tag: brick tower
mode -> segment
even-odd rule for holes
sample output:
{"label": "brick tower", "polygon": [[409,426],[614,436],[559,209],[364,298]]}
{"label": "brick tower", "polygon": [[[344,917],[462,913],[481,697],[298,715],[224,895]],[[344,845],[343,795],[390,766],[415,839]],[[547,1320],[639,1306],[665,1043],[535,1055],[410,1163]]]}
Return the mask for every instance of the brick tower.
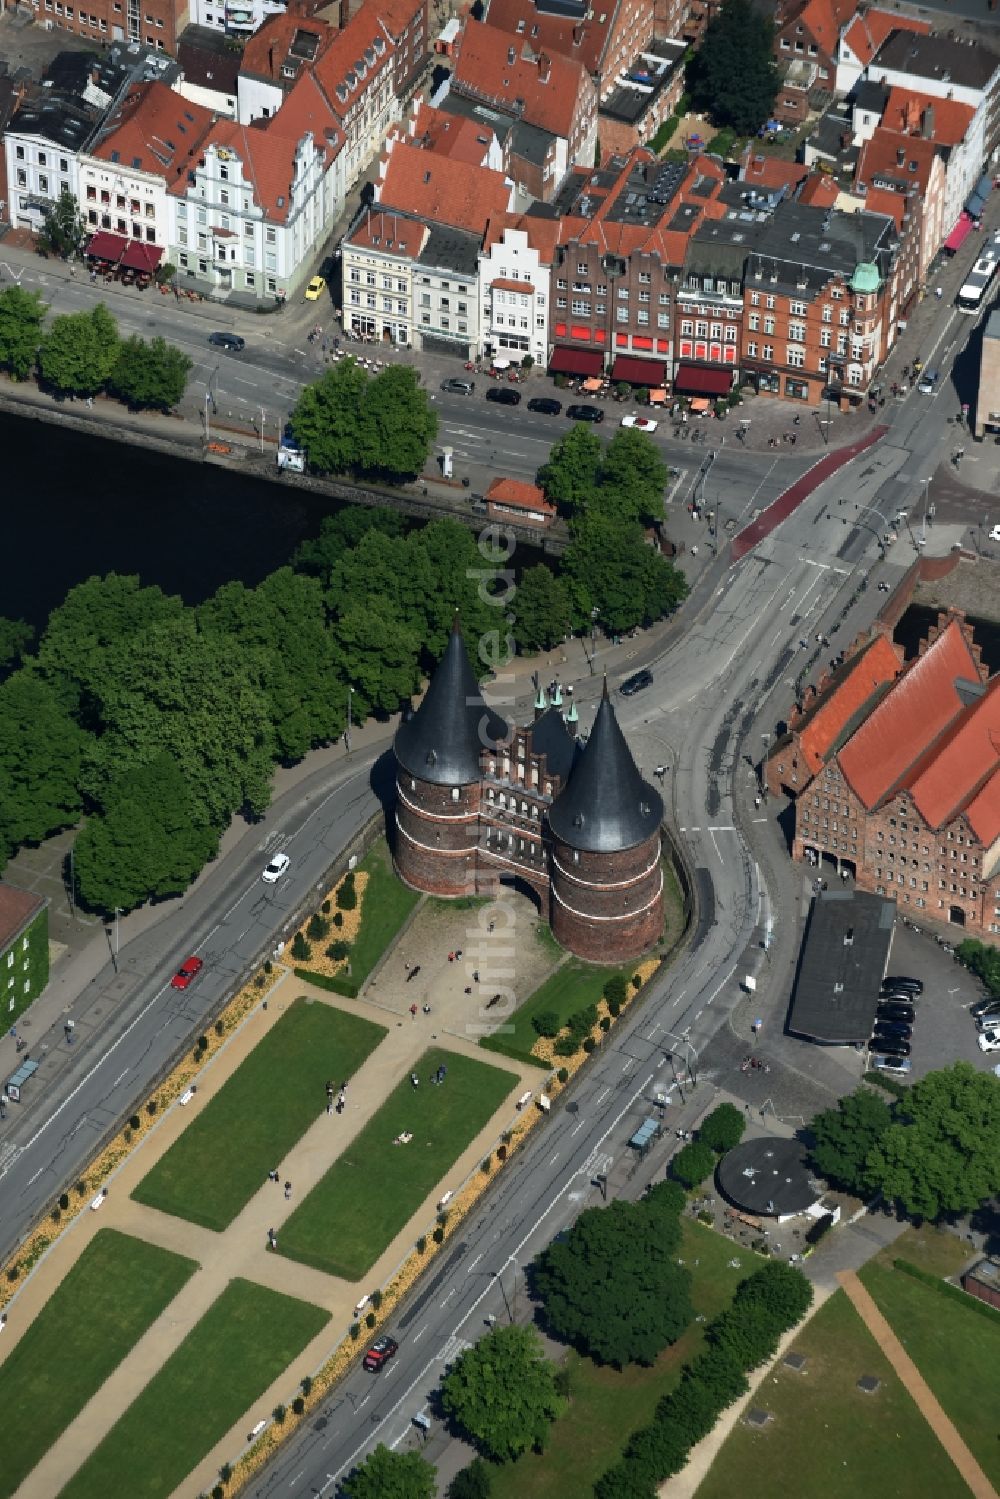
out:
{"label": "brick tower", "polygon": [[558,941],[578,955],[595,961],[616,962],[635,958],[657,941],[663,928],[663,889],[660,832],[664,804],[656,790],[641,778],[609,700],[606,683],[590,737],[565,787],[551,807],[548,818],[551,841],[552,930]]}

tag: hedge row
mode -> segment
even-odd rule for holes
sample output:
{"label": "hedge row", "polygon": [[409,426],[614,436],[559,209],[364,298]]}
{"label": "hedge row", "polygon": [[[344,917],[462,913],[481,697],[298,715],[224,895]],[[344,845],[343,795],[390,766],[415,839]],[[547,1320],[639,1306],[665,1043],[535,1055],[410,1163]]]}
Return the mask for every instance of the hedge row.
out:
{"label": "hedge row", "polygon": [[894,1258],[894,1268],[926,1284],[940,1294],[960,1302],[967,1308],[989,1319],[997,1326],[1000,1321],[1000,1310],[981,1300],[966,1291],[902,1258]]}
{"label": "hedge row", "polygon": [[867,1071],[863,1074],[862,1081],[878,1086],[899,1099],[905,1098],[910,1090],[908,1085],[877,1071]]}
{"label": "hedge row", "polygon": [[723,1410],[748,1391],[747,1372],[774,1356],[783,1335],[803,1317],[812,1299],[812,1287],[798,1269],[774,1260],[740,1283],[732,1302],[706,1329],[707,1348],[684,1369],[679,1385],[659,1402],[653,1423],[632,1435],[622,1461],[606,1472],[593,1488],[597,1499],[656,1499],[659,1483],[684,1469],[692,1447],[711,1431]]}
{"label": "hedge row", "polygon": [[294,970],[295,976],[314,985],[350,998],[356,998],[360,990],[360,984],[356,981],[343,977],[326,975],[295,966]]}

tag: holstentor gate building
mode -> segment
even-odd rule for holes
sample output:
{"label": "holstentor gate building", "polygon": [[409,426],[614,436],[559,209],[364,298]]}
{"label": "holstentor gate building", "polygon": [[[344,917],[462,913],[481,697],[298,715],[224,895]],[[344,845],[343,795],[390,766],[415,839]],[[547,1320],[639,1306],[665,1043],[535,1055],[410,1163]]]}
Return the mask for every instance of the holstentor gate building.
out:
{"label": "holstentor gate building", "polygon": [[633,959],[656,943],[663,930],[663,876],[661,866],[662,799],[642,777],[629,750],[605,689],[587,742],[578,739],[575,701],[565,711],[557,689],[550,704],[540,691],[532,724],[511,725],[484,702],[456,620],[445,652],[416,711],[401,724],[395,738],[397,797],[394,853],[397,872],[412,888],[447,897],[497,893],[499,880],[522,882],[533,892],[558,942],[582,958],[608,963]]}

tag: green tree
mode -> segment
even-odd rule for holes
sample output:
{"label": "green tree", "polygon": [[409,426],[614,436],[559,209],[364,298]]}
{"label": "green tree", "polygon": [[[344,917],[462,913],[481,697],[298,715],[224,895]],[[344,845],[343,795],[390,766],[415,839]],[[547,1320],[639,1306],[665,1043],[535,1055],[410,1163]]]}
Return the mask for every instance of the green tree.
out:
{"label": "green tree", "polygon": [[583,523],[574,527],[574,539],[564,555],[563,570],[574,608],[574,624],[579,628],[589,626],[593,609],[604,628],[618,634],[639,625],[648,625],[670,613],[687,595],[687,584],[681,572],[645,542],[640,525],[614,521],[600,515],[589,515]]}
{"label": "green tree", "polygon": [[570,627],[570,603],[566,588],[562,581],[545,564],[538,564],[522,574],[513,602],[514,623],[513,632],[518,648],[522,653],[551,648],[565,637]]}
{"label": "green tree", "polygon": [[17,671],[0,685],[0,864],[24,841],[40,842],[50,834],[75,823],[83,807],[78,785],[82,759],[88,740],[50,685],[29,668]]}
{"label": "green tree", "polygon": [[687,68],[686,85],[691,94],[692,108],[706,111],[717,125],[730,126],[740,135],[755,134],[770,116],[781,80],[773,56],[775,28],[772,21],[747,0],[726,0],[719,12],[709,23],[701,44]]}
{"label": "green tree", "polygon": [[687,1187],[693,1188],[699,1185],[713,1173],[716,1163],[715,1153],[709,1145],[698,1139],[682,1147],[672,1159],[670,1163],[670,1170],[673,1177]]}
{"label": "green tree", "polygon": [[492,1484],[491,1470],[482,1458],[477,1457],[468,1465],[459,1471],[451,1481],[446,1491],[446,1499],[490,1499]]}
{"label": "green tree", "polygon": [[963,939],[956,951],[956,959],[978,976],[990,994],[1000,997],[1000,949],[972,938]]}
{"label": "green tree", "polygon": [[868,1164],[873,1149],[883,1138],[890,1125],[892,1117],[889,1106],[870,1088],[862,1088],[840,1099],[835,1107],[821,1112],[813,1119],[809,1128],[813,1139],[810,1155],[813,1166],[820,1175],[840,1189],[860,1195],[869,1194],[874,1184]]}
{"label": "green tree", "polygon": [[134,408],[150,408],[165,411],[177,406],[183,396],[193,361],[180,349],[168,344],[162,337],[156,336],[149,343],[137,336],[131,336],[121,344],[116,362],[108,380],[108,387],[111,392]]}
{"label": "green tree", "polygon": [[550,1423],[561,1413],[565,1402],[555,1393],[555,1367],[543,1356],[539,1338],[533,1328],[511,1325],[493,1329],[472,1348],[462,1353],[440,1384],[443,1409],[490,1460],[500,1462],[512,1460],[531,1448],[543,1448]]}
{"label": "green tree", "polygon": [[39,293],[27,291],[15,285],[0,292],[0,366],[19,382],[27,379],[34,370],[42,337],[42,325],[47,308]]}
{"label": "green tree", "polygon": [[698,1140],[707,1145],[714,1151],[721,1154],[733,1148],[740,1143],[744,1132],[746,1121],[744,1113],[729,1103],[721,1103],[703,1121],[697,1132]]}
{"label": "green tree", "polygon": [[540,1255],[534,1270],[534,1288],[544,1304],[547,1322],[555,1333],[597,1361],[622,1367],[630,1361],[650,1365],[667,1345],[677,1340],[691,1320],[690,1274],[677,1260],[680,1229],[677,1215],[647,1210],[645,1203],[631,1204],[619,1200],[606,1207],[584,1211],[565,1238],[554,1242]]}
{"label": "green tree", "polygon": [[381,507],[348,506],[334,515],[323,517],[319,537],[302,542],[293,555],[291,564],[295,570],[320,578],[325,586],[329,586],[333,567],[353,548],[357,546],[369,530],[376,530],[392,538],[404,538],[408,529],[408,519],[399,511]]}
{"label": "green tree", "polygon": [[603,515],[626,522],[635,521],[645,524],[664,519],[664,493],[667,482],[667,467],[651,436],[634,429],[619,429],[607,446],[600,463],[597,492],[592,503]]}
{"label": "green tree", "polygon": [[363,535],[356,546],[348,549],[333,563],[326,598],[329,609],[341,618],[355,606],[366,610],[374,600],[387,609],[392,627],[399,627],[434,653],[432,630],[435,621],[435,600],[441,588],[441,581],[426,549],[416,536],[394,537],[374,528]]}
{"label": "green tree", "polygon": [[799,1321],[810,1307],[813,1295],[812,1285],[800,1269],[779,1260],[773,1260],[766,1263],[740,1283],[734,1295],[734,1306],[753,1303],[765,1306],[784,1331]]}
{"label": "green tree", "polygon": [[898,1202],[907,1215],[931,1220],[972,1211],[1000,1191],[1000,1080],[988,1072],[980,1072],[967,1062],[958,1062],[918,1080],[894,1111],[894,1120],[868,1155],[868,1167],[873,1184],[890,1200]]}
{"label": "green tree", "polygon": [[340,1485],[340,1491],[348,1499],[434,1499],[436,1491],[435,1469],[417,1453],[395,1453],[380,1443],[361,1465]]}
{"label": "green tree", "polygon": [[418,666],[421,635],[415,630],[406,628],[399,620],[388,600],[375,596],[367,607],[353,602],[344,612],[333,628],[333,636],[340,653],[344,671],[354,688],[352,703],[355,725],[373,712],[384,714],[395,712],[418,688],[420,677]]}
{"label": "green tree", "polygon": [[118,359],[119,339],[115,320],[103,303],[99,303],[90,310],[56,317],[40,346],[38,361],[43,380],[58,393],[79,396],[91,396],[103,390]]}
{"label": "green tree", "polygon": [[218,834],[189,792],[185,775],[166,753],[147,764],[122,774],[107,791],[108,810],[104,816],[91,816],[75,843],[75,868],[80,898],[89,907],[107,912],[132,909],[146,900],[182,894],[218,848]]}
{"label": "green tree", "polygon": [[25,620],[0,617],[0,670],[18,662],[22,657],[34,640],[35,630]]}
{"label": "green tree", "polygon": [[300,442],[306,449],[310,465],[320,472],[343,473],[352,468],[357,461],[360,450],[362,404],[369,381],[366,371],[352,358],[346,358],[328,369],[317,382],[304,388],[292,413],[291,423]]}
{"label": "green tree", "polygon": [[602,456],[602,447],[599,437],[586,425],[578,422],[552,447],[548,458],[538,472],[537,481],[550,501],[555,504],[563,515],[573,517],[581,514],[589,507],[597,490],[598,474]]}
{"label": "green tree", "polygon": [[363,471],[400,479],[413,478],[422,471],[438,429],[437,415],[414,369],[404,365],[391,365],[369,382],[362,399],[360,418],[360,440],[355,462]]}
{"label": "green tree", "polygon": [[69,259],[80,251],[87,236],[87,231],[80,214],[78,201],[68,188],[63,188],[58,198],[46,212],[36,240],[41,252]]}
{"label": "green tree", "polygon": [[595,1499],[656,1499],[658,1486],[658,1481],[650,1478],[639,1470],[638,1466],[629,1461],[621,1461],[604,1473],[594,1486]]}

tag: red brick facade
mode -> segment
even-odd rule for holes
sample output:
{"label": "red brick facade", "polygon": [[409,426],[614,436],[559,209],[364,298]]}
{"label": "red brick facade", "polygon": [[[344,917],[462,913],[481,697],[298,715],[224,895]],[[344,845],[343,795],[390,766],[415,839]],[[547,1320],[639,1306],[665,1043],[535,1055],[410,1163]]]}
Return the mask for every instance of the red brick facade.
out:
{"label": "red brick facade", "polygon": [[551,855],[552,881],[552,931],[560,944],[582,957],[597,962],[607,961],[612,952],[615,961],[637,958],[657,941],[663,926],[661,851],[658,836],[637,848],[613,854],[576,851],[554,840]]}

